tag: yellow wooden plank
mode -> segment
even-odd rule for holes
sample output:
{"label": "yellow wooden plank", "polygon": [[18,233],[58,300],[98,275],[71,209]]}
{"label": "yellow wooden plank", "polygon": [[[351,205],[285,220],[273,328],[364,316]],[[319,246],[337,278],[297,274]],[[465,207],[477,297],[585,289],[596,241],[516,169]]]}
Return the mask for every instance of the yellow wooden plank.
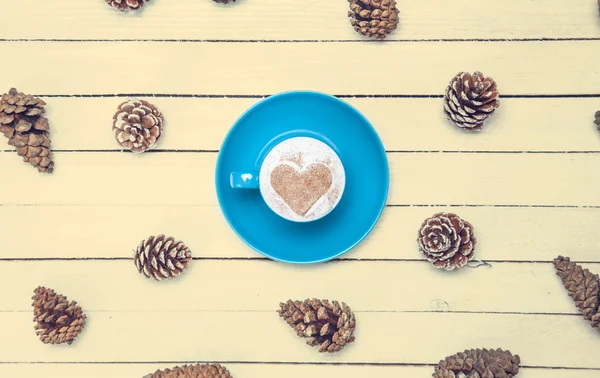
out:
{"label": "yellow wooden plank", "polygon": [[[390,187],[389,204],[491,204],[599,206],[596,177],[600,170],[600,154],[457,154],[427,153],[388,153],[390,168]],[[153,153],[137,155],[129,153],[74,153],[55,153],[56,169],[52,175],[42,175],[27,165],[14,153],[0,153],[0,166],[9,168],[0,171],[0,198],[3,204],[154,205],[217,205],[214,176],[217,153]]]}
{"label": "yellow wooden plank", "polygon": [[[4,18],[0,30],[2,38],[129,39],[266,39],[270,40],[291,39],[362,39],[351,28],[347,17],[348,1],[332,1],[306,0],[302,2],[291,0],[279,0],[276,4],[268,0],[245,1],[229,8],[216,6],[210,1],[182,0],[175,2],[162,1],[148,4],[140,15],[123,15],[113,11],[100,0],[83,1],[64,0],[59,8],[50,3],[33,0],[3,3]],[[456,0],[450,2],[443,0],[399,1],[400,19],[399,29],[389,37],[396,40],[421,39],[482,38],[559,38],[598,37],[596,4],[592,1],[571,1],[557,0],[535,1],[507,0],[497,3]]]}
{"label": "yellow wooden plank", "polygon": [[[89,313],[89,323],[77,342],[70,346],[52,346],[43,344],[35,337],[31,313],[5,312],[0,314],[0,330],[4,336],[0,341],[0,362],[30,362],[34,361],[55,362],[78,361],[92,362],[107,361],[121,362],[192,361],[199,359],[209,361],[371,363],[405,363],[412,364],[435,363],[448,354],[474,347],[501,347],[522,356],[524,366],[600,368],[597,356],[600,351],[599,337],[580,316],[502,315],[419,313],[360,313],[357,317],[356,342],[339,354],[331,355],[320,354],[297,337],[294,331],[273,312],[123,312],[104,311]],[[588,352],[573,353],[574,348]]]}
{"label": "yellow wooden plank", "polygon": [[[162,233],[176,237],[188,244],[197,258],[260,258],[261,256],[241,241],[229,227],[217,206],[76,206],[0,206],[0,238],[2,242],[0,258],[128,258],[141,240],[150,235]],[[589,231],[600,229],[600,209],[542,208],[445,207],[387,207],[371,235],[342,258],[361,259],[420,259],[416,239],[417,231],[423,220],[439,211],[455,212],[473,224],[478,241],[476,259],[503,261],[548,261],[560,254],[565,254],[579,261],[600,261],[597,248],[600,243],[600,233]]]}
{"label": "yellow wooden plank", "polygon": [[[308,89],[337,94],[406,94],[417,95],[442,94],[449,81],[457,72],[479,70],[495,79],[501,94],[576,94],[597,93],[600,82],[596,63],[600,57],[597,41],[572,41],[566,44],[520,42],[482,43],[468,42],[449,43],[437,42],[374,44],[339,43],[335,45],[320,43],[157,43],[111,42],[88,43],[0,42],[0,55],[18,57],[18,65],[11,59],[0,60],[0,71],[11,72],[11,85],[28,92],[41,94],[156,93],[176,94],[261,95],[296,89]],[[52,67],[51,74],[42,67]]]}
{"label": "yellow wooden plank", "polygon": [[[591,151],[599,151],[598,132],[592,121],[594,113],[599,106],[596,98],[558,98],[502,99],[502,105],[486,125],[485,131],[480,133],[467,133],[455,127],[444,118],[441,98],[426,99],[422,98],[405,99],[385,98],[351,98],[344,99],[363,113],[371,122],[389,150],[415,151]],[[218,150],[228,131],[240,115],[259,100],[255,98],[162,98],[147,98],[163,112],[166,121],[163,136],[156,148],[167,149]],[[51,122],[52,148],[59,150],[85,150],[120,149],[112,133],[112,117],[118,104],[126,99],[121,98],[44,98],[47,103],[47,114]]]}
{"label": "yellow wooden plank", "polygon": [[[393,366],[381,365],[377,366],[351,365],[320,365],[288,364],[284,365],[276,364],[255,364],[231,363],[223,362],[234,378],[245,377],[330,378],[330,377],[361,378],[368,376],[375,376],[379,378],[401,378],[430,377],[434,370],[433,366]],[[183,363],[172,362],[174,363],[114,364],[10,364],[0,365],[0,375],[8,377],[35,377],[54,378],[75,377],[98,378],[124,378],[141,377],[157,370],[183,365]],[[518,378],[596,378],[600,373],[596,370],[574,370],[556,369],[522,368],[519,372]],[[190,364],[195,362],[190,360]]]}
{"label": "yellow wooden plank", "polygon": [[[577,314],[577,310],[555,273],[553,265],[549,263],[527,264],[494,263],[492,267],[467,268],[451,273],[436,269],[424,262],[383,263],[379,262],[355,262],[333,263],[314,266],[300,266],[264,261],[227,261],[202,260],[191,262],[185,274],[170,282],[155,282],[138,273],[132,261],[1,262],[0,267],[4,273],[0,279],[1,287],[11,287],[11,293],[0,302],[0,311],[31,311],[31,296],[37,285],[47,286],[79,302],[88,311],[131,311],[141,313],[172,311],[275,311],[281,301],[311,297],[345,300],[357,312],[439,312]],[[600,274],[600,264],[583,264],[587,268]],[[195,256],[202,256],[202,248],[194,248]]]}

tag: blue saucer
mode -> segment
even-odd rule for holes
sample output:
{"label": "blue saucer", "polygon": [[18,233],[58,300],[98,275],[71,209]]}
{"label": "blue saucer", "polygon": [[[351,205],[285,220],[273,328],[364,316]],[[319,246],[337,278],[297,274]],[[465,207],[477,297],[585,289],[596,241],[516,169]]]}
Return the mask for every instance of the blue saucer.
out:
{"label": "blue saucer", "polygon": [[[326,261],[337,257],[351,249],[364,239],[375,225],[385,205],[389,183],[388,163],[384,148],[376,132],[366,118],[350,105],[334,97],[316,92],[295,91],[278,94],[267,98],[254,105],[239,118],[226,137],[220,150],[216,170],[216,187],[218,200],[223,214],[234,231],[252,248],[271,259],[292,263],[314,263]],[[299,223],[286,220],[273,213],[264,202],[258,190],[243,190],[230,188],[230,172],[257,171],[266,153],[277,143],[292,136],[310,136],[327,143],[338,155],[343,163],[346,175],[346,184],[342,198],[334,210],[322,219],[305,223]]]}

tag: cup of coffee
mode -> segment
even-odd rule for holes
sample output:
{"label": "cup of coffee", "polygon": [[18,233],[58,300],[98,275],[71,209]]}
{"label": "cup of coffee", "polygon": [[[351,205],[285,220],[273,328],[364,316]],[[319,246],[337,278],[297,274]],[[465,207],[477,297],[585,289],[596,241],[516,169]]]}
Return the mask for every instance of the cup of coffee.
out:
{"label": "cup of coffee", "polygon": [[259,190],[263,199],[269,208],[278,215],[288,220],[298,222],[310,222],[324,217],[334,209],[341,199],[345,185],[345,173],[343,165],[340,159],[333,149],[325,143],[315,138],[302,136],[285,139],[274,146],[267,154],[260,165],[259,172],[231,172],[230,177],[230,186],[235,189],[250,189]]}

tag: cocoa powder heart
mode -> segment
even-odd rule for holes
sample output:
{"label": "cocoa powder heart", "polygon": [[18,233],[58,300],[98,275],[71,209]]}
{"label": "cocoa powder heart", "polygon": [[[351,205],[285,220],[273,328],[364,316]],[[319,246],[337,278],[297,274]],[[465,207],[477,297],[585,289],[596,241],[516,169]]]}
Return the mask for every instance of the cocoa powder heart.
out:
{"label": "cocoa powder heart", "polygon": [[305,216],[312,206],[328,191],[332,184],[332,174],[330,169],[326,166],[322,164],[311,164],[305,170],[300,171],[287,164],[281,164],[273,169],[271,176],[271,184],[276,193],[282,198],[295,213],[301,216]]}

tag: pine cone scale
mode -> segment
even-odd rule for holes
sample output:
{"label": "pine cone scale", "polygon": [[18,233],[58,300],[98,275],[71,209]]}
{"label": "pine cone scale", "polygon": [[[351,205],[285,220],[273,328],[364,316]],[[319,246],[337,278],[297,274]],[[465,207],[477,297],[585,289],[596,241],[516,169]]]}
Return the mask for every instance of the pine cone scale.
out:
{"label": "pine cone scale", "polygon": [[296,331],[298,336],[308,338],[307,344],[311,346],[319,346],[319,352],[336,352],[342,349],[345,345],[354,341],[353,333],[356,325],[354,315],[350,308],[344,303],[341,304],[336,301],[330,302],[326,300],[319,300],[315,298],[302,301],[295,301],[289,300],[285,303],[280,303],[279,316]]}
{"label": "pine cone scale", "polygon": [[162,235],[151,236],[141,242],[135,252],[134,257],[134,262],[137,270],[148,278],[152,278],[156,280],[169,279],[179,276],[187,267],[192,258],[191,252],[187,246],[181,242],[175,242],[174,238]]}
{"label": "pine cone scale", "polygon": [[[52,173],[54,165],[51,156],[49,133],[49,123],[43,114],[45,113],[43,106],[47,104],[41,100],[17,91],[13,87],[9,92],[3,95],[0,99],[0,131],[8,140],[9,145],[15,147],[17,154],[22,157],[23,161],[37,168],[39,172]],[[42,151],[36,148],[31,149],[26,147],[41,147]],[[40,156],[46,159],[39,158]]]}
{"label": "pine cone scale", "polygon": [[484,76],[481,72],[476,72],[472,74],[465,72],[460,72],[450,82],[446,90],[444,98],[444,113],[449,120],[459,127],[470,130],[480,130],[484,122],[500,105],[496,82],[492,79]]}
{"label": "pine cone scale", "polygon": [[64,343],[71,344],[83,329],[86,317],[82,310],[74,301],[68,302],[66,297],[55,293],[53,290],[42,287],[38,287],[34,292],[33,301],[35,329],[38,336],[43,343],[48,344],[57,344]]}

